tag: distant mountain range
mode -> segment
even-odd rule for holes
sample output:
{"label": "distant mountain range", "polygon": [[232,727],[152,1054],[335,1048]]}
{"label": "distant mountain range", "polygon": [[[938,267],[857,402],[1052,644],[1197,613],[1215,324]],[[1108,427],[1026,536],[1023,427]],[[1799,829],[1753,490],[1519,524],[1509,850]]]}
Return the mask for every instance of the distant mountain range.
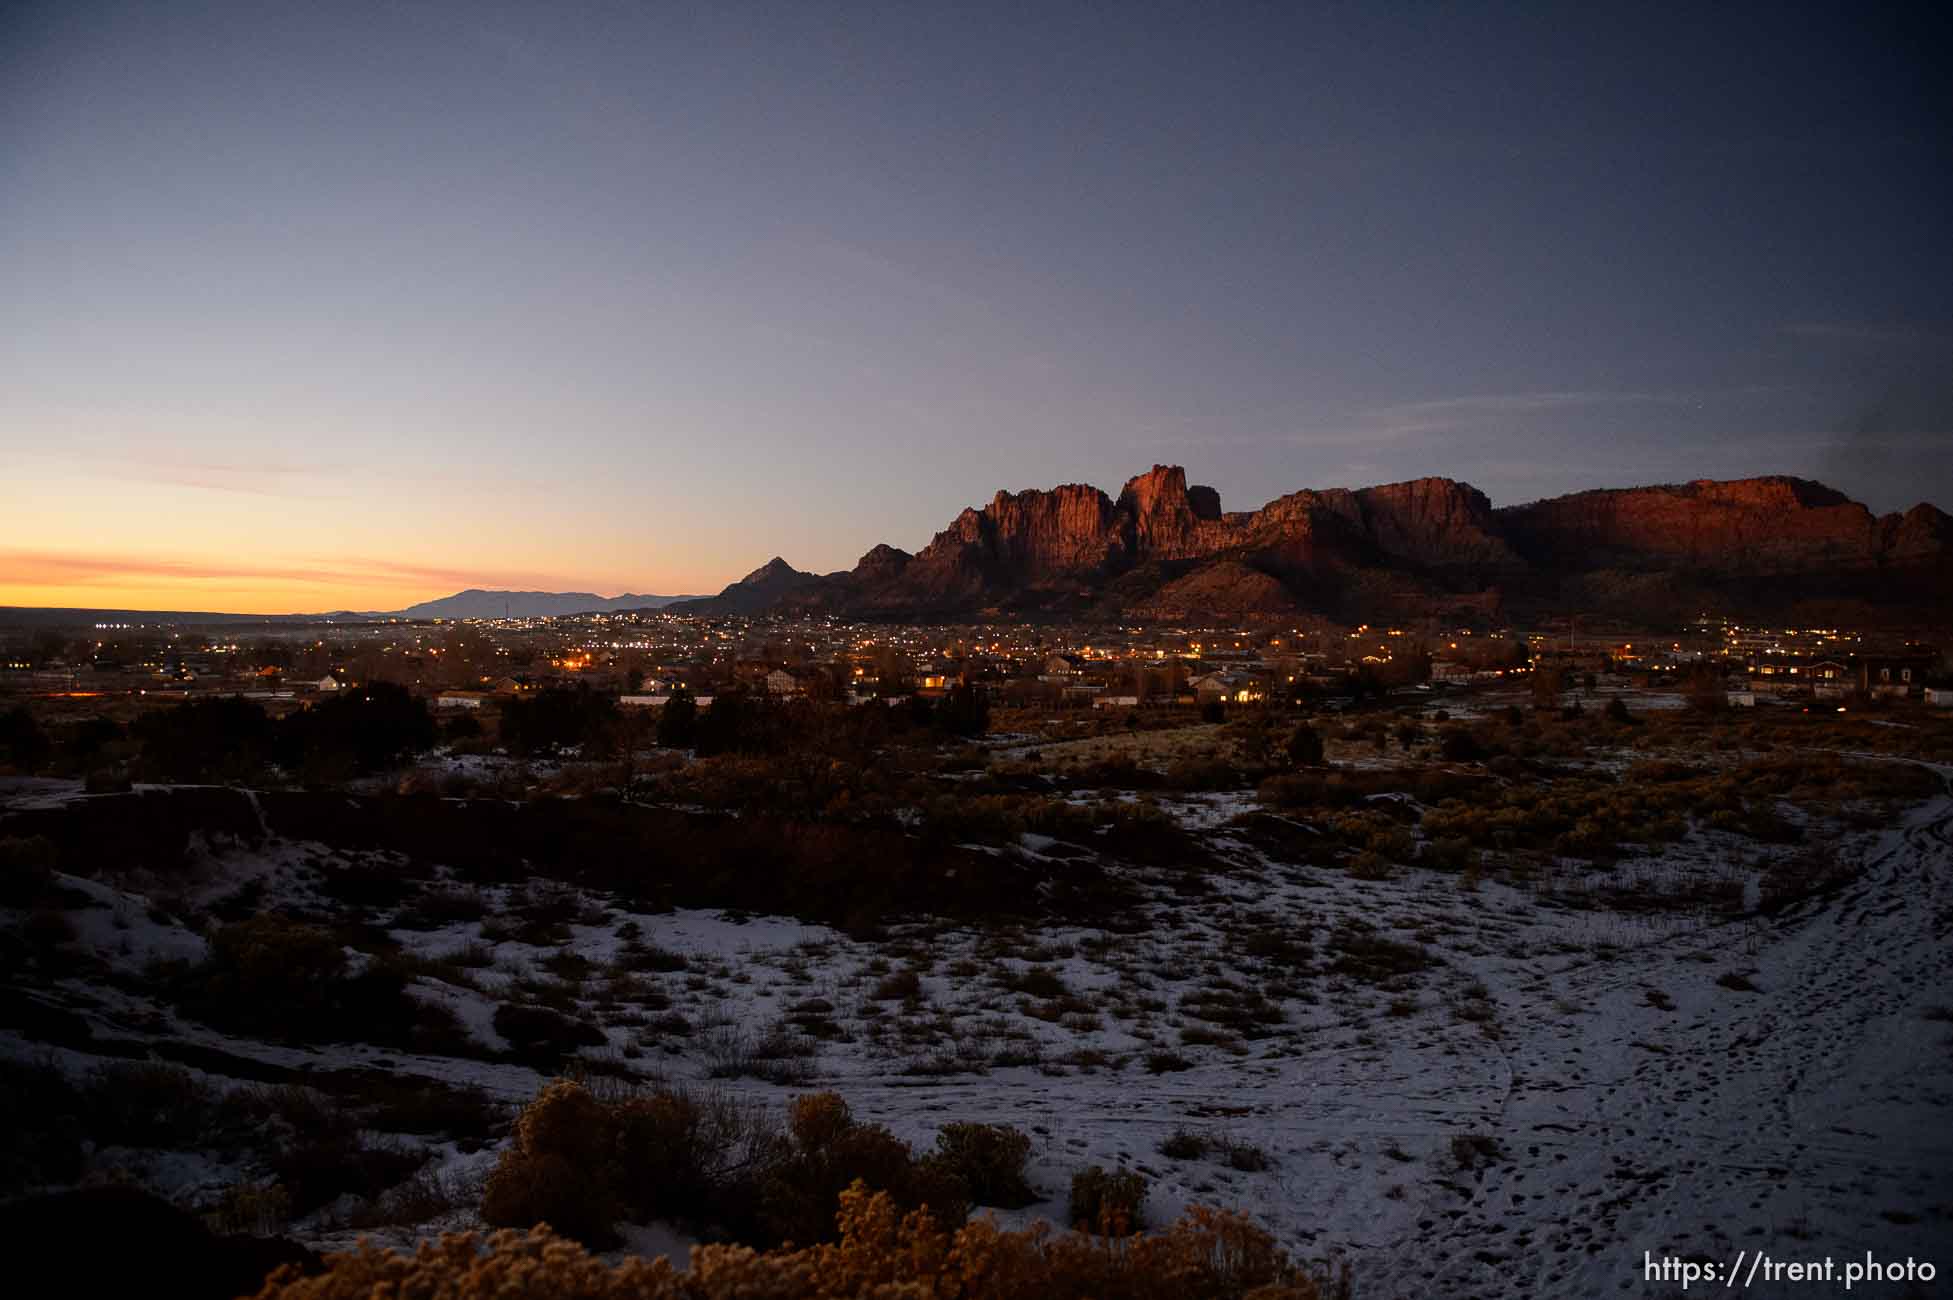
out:
{"label": "distant mountain range", "polygon": [[1314,612],[1348,622],[1429,615],[1477,620],[1545,610],[1610,613],[1647,621],[1685,620],[1705,611],[1752,617],[1802,611],[1805,616],[1946,619],[1953,585],[1953,519],[1928,503],[1882,517],[1819,482],[1781,476],[1594,491],[1499,509],[1470,484],[1436,477],[1363,489],[1298,490],[1250,512],[1224,512],[1215,489],[1188,484],[1182,467],[1157,466],[1129,481],[1115,498],[1088,484],[997,494],[986,507],[967,509],[917,554],[877,545],[851,570],[822,575],[800,572],[778,557],[712,598],[674,602],[667,610],[687,614],[825,613],[849,618],[924,620],[1000,617],[1127,619],[1160,622],[1283,621]]}
{"label": "distant mountain range", "polygon": [[469,589],[438,599],[420,602],[390,616],[419,619],[519,618],[550,617],[586,613],[606,613],[626,610],[662,608],[675,602],[699,599],[693,596],[642,595],[628,593],[608,598],[586,592],[554,592]]}
{"label": "distant mountain range", "polygon": [[549,592],[470,589],[396,611],[336,611],[328,613],[271,615],[197,611],[133,610],[0,606],[0,627],[63,627],[100,622],[214,625],[281,625],[329,621],[354,622],[394,618],[416,619],[531,618],[658,608],[699,597],[627,594],[609,598],[586,592]]}

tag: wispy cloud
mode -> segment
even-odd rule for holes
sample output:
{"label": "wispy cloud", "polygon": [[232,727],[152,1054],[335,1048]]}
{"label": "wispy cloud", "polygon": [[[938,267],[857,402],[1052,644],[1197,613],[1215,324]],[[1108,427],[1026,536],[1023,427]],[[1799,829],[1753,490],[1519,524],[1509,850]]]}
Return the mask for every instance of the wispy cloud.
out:
{"label": "wispy cloud", "polygon": [[346,493],[327,489],[335,472],[329,466],[282,464],[273,462],[255,463],[192,461],[127,456],[110,463],[105,474],[116,479],[195,488],[205,490],[299,499],[334,499]]}
{"label": "wispy cloud", "polygon": [[1953,347],[1953,333],[1911,326],[1854,322],[1794,322],[1781,327],[1780,333],[1802,338],[1860,344],[1914,347]]}
{"label": "wispy cloud", "polygon": [[1650,392],[1590,390],[1586,391],[1551,391],[1461,396],[1375,407],[1373,413],[1383,416],[1410,413],[1471,413],[1506,414],[1623,403],[1667,403],[1684,399],[1679,394]]}
{"label": "wispy cloud", "polygon": [[1448,431],[1479,428],[1502,421],[1522,420],[1544,414],[1590,408],[1639,405],[1682,406],[1701,403],[1716,395],[1704,393],[1601,390],[1568,390],[1465,395],[1382,405],[1354,410],[1340,420],[1245,437],[1238,441],[1255,443],[1282,442],[1320,446],[1372,445]]}

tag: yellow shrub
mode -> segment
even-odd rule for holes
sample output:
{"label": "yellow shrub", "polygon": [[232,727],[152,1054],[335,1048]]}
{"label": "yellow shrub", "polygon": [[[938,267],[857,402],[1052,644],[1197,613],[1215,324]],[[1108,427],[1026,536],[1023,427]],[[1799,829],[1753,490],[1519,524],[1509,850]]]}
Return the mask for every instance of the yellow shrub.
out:
{"label": "yellow shrub", "polygon": [[428,1300],[817,1300],[1074,1300],[1114,1295],[1139,1300],[1317,1300],[1348,1295],[1347,1277],[1318,1281],[1295,1268],[1268,1235],[1240,1216],[1195,1208],[1165,1233],[1120,1239],[1052,1233],[1047,1225],[1007,1233],[985,1218],[950,1233],[924,1211],[901,1215],[888,1195],[855,1184],[840,1200],[840,1243],[762,1253],[743,1246],[702,1245],[693,1249],[691,1271],[679,1273],[665,1260],[632,1259],[612,1268],[545,1229],[498,1232],[485,1243],[472,1234],[446,1236],[407,1255],[379,1251],[364,1243],[354,1252],[329,1257],[324,1275],[269,1281],[256,1300],[369,1300],[376,1295]]}
{"label": "yellow shrub", "polygon": [[559,1080],[548,1085],[517,1119],[509,1148],[505,1149],[485,1185],[481,1210],[484,1221],[497,1227],[526,1227],[546,1222],[567,1235],[591,1244],[606,1245],[615,1240],[611,1225],[617,1210],[602,1175],[608,1162],[612,1124],[604,1106],[578,1084]]}

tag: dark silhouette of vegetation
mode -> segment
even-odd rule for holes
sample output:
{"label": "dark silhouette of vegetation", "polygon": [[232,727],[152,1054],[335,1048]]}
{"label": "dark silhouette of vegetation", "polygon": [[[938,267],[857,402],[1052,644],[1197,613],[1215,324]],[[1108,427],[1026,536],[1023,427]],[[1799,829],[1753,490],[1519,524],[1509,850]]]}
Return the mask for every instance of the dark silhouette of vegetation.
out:
{"label": "dark silhouette of vegetation", "polygon": [[47,759],[51,746],[48,738],[25,707],[17,707],[0,714],[0,764],[29,773],[37,771]]}
{"label": "dark silhouette of vegetation", "polygon": [[581,687],[572,689],[553,689],[509,701],[502,710],[500,739],[512,754],[523,756],[553,753],[563,749],[580,748],[586,756],[598,756],[611,751],[620,719],[618,706],[613,697]]}
{"label": "dark silhouette of vegetation", "polygon": [[950,734],[966,737],[980,735],[988,730],[989,710],[987,695],[982,689],[968,682],[963,682],[954,687],[935,707],[933,721],[937,728]]}
{"label": "dark silhouette of vegetation", "polygon": [[273,755],[273,726],[266,712],[254,702],[233,698],[194,700],[138,718],[131,731],[142,744],[142,769],[152,778],[165,781],[192,782],[242,780],[258,772]]}
{"label": "dark silhouette of vegetation", "polygon": [[1286,750],[1290,763],[1296,766],[1321,766],[1324,760],[1324,743],[1322,737],[1306,722],[1297,726],[1288,739]]}
{"label": "dark silhouette of vegetation", "polygon": [[750,696],[738,689],[717,692],[698,719],[693,743],[699,755],[707,757],[733,753],[765,753],[770,749],[768,730],[770,703],[765,696]]}
{"label": "dark silhouette of vegetation", "polygon": [[435,741],[435,725],[425,703],[401,686],[383,681],[346,691],[286,719],[280,726],[280,752],[289,766],[313,776],[373,772],[395,766],[413,754],[430,749]]}
{"label": "dark silhouette of vegetation", "polygon": [[673,748],[690,748],[696,741],[698,717],[697,705],[690,693],[682,690],[673,691],[661,711],[657,734],[657,744]]}
{"label": "dark silhouette of vegetation", "polygon": [[494,1031],[510,1043],[510,1056],[520,1063],[545,1071],[558,1069],[577,1048],[603,1046],[608,1040],[601,1030],[583,1021],[542,1006],[503,1003],[493,1016]]}
{"label": "dark silhouette of vegetation", "polygon": [[[138,718],[130,733],[141,745],[140,770],[156,780],[179,782],[240,781],[258,777],[272,760],[313,780],[328,780],[390,768],[435,744],[435,724],[424,703],[400,685],[375,683],[324,701],[274,724],[258,703],[231,697],[193,700]],[[98,729],[93,735],[108,744],[109,737]]]}
{"label": "dark silhouette of vegetation", "polygon": [[174,974],[178,1005],[188,1014],[224,1031],[275,1039],[308,1042],[366,1042],[425,1050],[474,1051],[451,1010],[408,995],[409,971],[395,961],[376,957],[355,973],[339,938],[323,928],[296,923],[274,916],[260,916],[220,927],[211,937],[207,959]]}

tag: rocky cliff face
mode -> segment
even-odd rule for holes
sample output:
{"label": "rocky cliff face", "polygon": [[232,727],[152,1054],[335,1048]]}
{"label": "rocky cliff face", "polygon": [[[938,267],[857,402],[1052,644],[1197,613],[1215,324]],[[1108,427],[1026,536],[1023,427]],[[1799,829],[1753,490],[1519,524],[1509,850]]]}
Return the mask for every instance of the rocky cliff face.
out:
{"label": "rocky cliff face", "polygon": [[1852,584],[1853,575],[1878,574],[1879,600],[1906,601],[1949,573],[1953,521],[1930,505],[1881,518],[1824,485],[1783,477],[1590,492],[1498,510],[1471,485],[1436,477],[1360,489],[1298,490],[1248,512],[1224,512],[1214,489],[1188,484],[1182,467],[1158,465],[1127,482],[1115,499],[1088,484],[997,494],[986,507],[965,510],[914,557],[891,546],[876,546],[850,571],[818,579],[775,560],[712,600],[675,608],[705,613],[809,608],[867,617],[940,617],[994,610],[1123,612],[1146,618],[1285,616],[1306,610],[1353,618],[1373,613],[1496,611],[1507,592],[1546,602],[1579,592],[1640,589],[1632,575],[1670,575],[1691,600],[1723,583]]}
{"label": "rocky cliff face", "polygon": [[981,510],[967,509],[916,556],[917,577],[980,577],[989,582],[1033,582],[1065,574],[1095,575],[1118,568],[1130,555],[1130,527],[1104,492],[1086,485],[1070,484],[1047,491],[1000,492]]}
{"label": "rocky cliff face", "polygon": [[[1767,576],[1874,569],[1887,557],[1885,530],[1867,508],[1820,484],[1786,476],[1721,482],[1699,481],[1681,485],[1587,492],[1498,511],[1499,522],[1529,562],[1549,569],[1637,569],[1678,567],[1712,576]],[[1924,539],[1916,529],[1906,535],[1915,545]]]}
{"label": "rocky cliff face", "polygon": [[1439,569],[1468,569],[1496,573],[1522,570],[1525,564],[1500,533],[1493,509],[1485,495],[1469,485],[1441,478],[1424,479],[1363,489],[1355,493],[1364,529],[1385,553],[1414,564]]}

